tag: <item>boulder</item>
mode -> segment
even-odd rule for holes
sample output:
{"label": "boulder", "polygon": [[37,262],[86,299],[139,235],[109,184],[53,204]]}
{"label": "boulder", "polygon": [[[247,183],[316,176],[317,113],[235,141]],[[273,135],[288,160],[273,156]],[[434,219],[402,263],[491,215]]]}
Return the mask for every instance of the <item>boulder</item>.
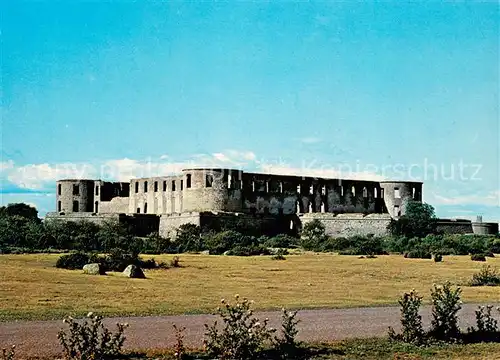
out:
{"label": "boulder", "polygon": [[102,266],[98,263],[90,263],[92,264],[88,264],[84,265],[83,270],[84,274],[95,275],[105,275],[105,272]]}
{"label": "boulder", "polygon": [[141,268],[133,264],[128,266],[127,267],[123,272],[124,275],[130,278],[145,278],[145,276]]}

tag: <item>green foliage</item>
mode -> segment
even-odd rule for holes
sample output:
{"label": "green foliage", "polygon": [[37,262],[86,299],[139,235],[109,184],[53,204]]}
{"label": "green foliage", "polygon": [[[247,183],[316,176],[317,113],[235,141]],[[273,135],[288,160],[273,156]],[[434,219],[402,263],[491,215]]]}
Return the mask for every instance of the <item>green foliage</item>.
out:
{"label": "green foliage", "polygon": [[264,246],[272,248],[289,248],[293,246],[296,246],[298,242],[298,239],[294,237],[290,236],[286,234],[280,234],[273,237],[266,239],[263,243]]}
{"label": "green foliage", "polygon": [[302,230],[300,242],[300,246],[304,249],[313,251],[320,248],[328,239],[326,234],[324,226],[319,220],[315,219],[305,224]]}
{"label": "green foliage", "polygon": [[473,274],[472,278],[469,284],[471,286],[500,286],[500,274],[495,267],[494,269],[488,265],[483,266],[479,273]]}
{"label": "green foliage", "polygon": [[405,293],[398,302],[401,308],[401,317],[402,333],[397,335],[392,328],[389,328],[389,336],[391,339],[419,345],[423,343],[425,338],[425,333],[422,324],[422,318],[419,313],[422,302],[422,298],[414,289],[408,293]]}
{"label": "green foliage", "polygon": [[288,255],[288,251],[285,249],[281,248],[276,251],[276,253],[270,258],[273,260],[286,260],[285,255]]}
{"label": "green foliage", "polygon": [[8,217],[17,216],[39,223],[42,221],[38,217],[38,212],[36,208],[30,205],[23,203],[12,203],[5,206],[0,206],[0,218],[4,218]]}
{"label": "green foliage", "polygon": [[404,256],[406,258],[412,258],[427,259],[431,259],[432,257],[431,253],[426,250],[422,248],[417,248],[414,250],[412,250],[405,253]]}
{"label": "green foliage", "polygon": [[442,262],[443,258],[443,256],[442,255],[438,253],[439,254],[434,254],[433,257],[434,262]]}
{"label": "green foliage", "polygon": [[393,219],[388,226],[388,229],[391,234],[395,236],[418,237],[424,237],[435,232],[436,220],[434,209],[431,205],[411,200],[406,203],[406,209],[405,214],[396,220]]}
{"label": "green foliage", "polygon": [[14,345],[12,345],[10,349],[11,350],[8,350],[5,348],[2,349],[1,358],[1,360],[13,360],[15,357],[15,350],[16,346]]}
{"label": "green foliage", "polygon": [[299,352],[299,344],[296,338],[298,333],[298,324],[301,321],[297,319],[297,315],[298,311],[289,311],[283,308],[282,310],[281,325],[281,337],[276,337],[275,341],[277,345],[277,349],[283,359],[293,359],[297,357]]}
{"label": "green foliage", "polygon": [[186,252],[197,252],[205,250],[206,246],[204,240],[202,236],[200,227],[196,225],[187,223],[180,226],[177,230],[177,235],[175,240],[175,244],[177,247],[177,252],[181,253]]}
{"label": "green foliage", "polygon": [[63,349],[65,359],[70,360],[98,360],[113,359],[120,354],[125,340],[124,331],[128,324],[117,324],[117,332],[113,334],[102,324],[102,317],[89,313],[86,319],[80,323],[69,317],[62,321],[69,326],[68,332],[61,330],[58,334],[58,338]]}
{"label": "green foliage", "polygon": [[455,341],[459,338],[460,334],[458,323],[458,312],[461,308],[461,302],[460,298],[461,290],[459,287],[453,289],[451,284],[448,282],[441,286],[435,285],[431,291],[432,305],[432,312],[431,333],[433,337],[439,340],[450,341]]}
{"label": "green foliage", "polygon": [[234,247],[226,252],[227,255],[238,256],[248,256],[265,255],[269,255],[270,251],[266,247],[259,245],[239,246],[239,245]]}
{"label": "green foliage", "polygon": [[144,254],[163,254],[168,253],[177,252],[177,248],[174,249],[174,245],[169,238],[165,238],[160,236],[157,232],[149,234],[145,239],[142,239],[142,246],[140,252]]}
{"label": "green foliage", "polygon": [[257,355],[271,340],[275,330],[268,327],[268,318],[261,322],[254,317],[251,309],[250,302],[244,298],[240,300],[238,295],[236,295],[236,303],[232,305],[224,300],[222,300],[222,307],[217,309],[217,314],[222,318],[222,325],[219,327],[216,320],[212,326],[205,325],[206,330],[204,342],[205,348],[209,355],[218,359],[230,360],[231,359],[248,360],[255,359]]}
{"label": "green foliage", "polygon": [[486,260],[486,255],[484,254],[471,254],[471,259],[472,261],[476,261],[485,262]]}
{"label": "green foliage", "polygon": [[228,230],[208,236],[206,239],[207,248],[211,254],[220,255],[229,250],[233,249],[235,254],[239,252],[243,254],[250,252],[257,254],[264,252],[268,252],[264,248],[260,247],[257,239],[253,236],[243,235],[238,232],[232,230]]}
{"label": "green foliage", "polygon": [[57,268],[62,268],[72,270],[78,269],[82,269],[84,265],[91,263],[100,263],[101,259],[97,255],[93,254],[89,254],[80,252],[76,252],[67,255],[63,255],[57,260],[56,265]]}
{"label": "green foliage", "polygon": [[184,332],[186,328],[184,327],[179,327],[175,325],[177,324],[173,324],[176,342],[175,347],[175,351],[174,355],[176,360],[180,360],[185,359],[186,355],[186,350],[184,344]]}

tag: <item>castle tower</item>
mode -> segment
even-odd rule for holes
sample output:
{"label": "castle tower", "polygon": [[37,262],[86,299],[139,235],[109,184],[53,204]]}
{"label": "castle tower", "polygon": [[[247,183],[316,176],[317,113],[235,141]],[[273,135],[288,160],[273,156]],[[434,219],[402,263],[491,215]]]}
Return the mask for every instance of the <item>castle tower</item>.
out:
{"label": "castle tower", "polygon": [[56,182],[56,206],[57,212],[71,213],[76,212],[94,212],[94,206],[93,202],[94,196],[94,180],[70,179],[72,180],[60,180]]}
{"label": "castle tower", "polygon": [[382,196],[387,211],[393,218],[397,218],[405,214],[406,208],[406,201],[411,200],[422,202],[422,182],[384,181],[380,183],[382,191]]}

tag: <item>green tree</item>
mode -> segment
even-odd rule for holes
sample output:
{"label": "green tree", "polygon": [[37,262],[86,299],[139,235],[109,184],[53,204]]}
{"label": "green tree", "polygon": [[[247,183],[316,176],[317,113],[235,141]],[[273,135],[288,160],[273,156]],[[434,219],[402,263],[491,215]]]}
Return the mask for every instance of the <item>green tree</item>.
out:
{"label": "green tree", "polygon": [[318,219],[314,219],[304,225],[301,235],[300,246],[306,250],[316,250],[320,249],[322,244],[328,240],[328,236],[327,236],[325,231],[325,227]]}
{"label": "green tree", "polygon": [[41,222],[38,216],[38,212],[36,208],[27,204],[23,203],[12,203],[5,206],[0,207],[0,217],[4,218],[5,217],[18,216],[34,221]]}
{"label": "green tree", "polygon": [[434,208],[428,204],[411,200],[406,203],[406,209],[405,214],[396,220],[392,219],[388,227],[391,234],[396,236],[417,237],[422,238],[435,232],[436,226],[436,218]]}

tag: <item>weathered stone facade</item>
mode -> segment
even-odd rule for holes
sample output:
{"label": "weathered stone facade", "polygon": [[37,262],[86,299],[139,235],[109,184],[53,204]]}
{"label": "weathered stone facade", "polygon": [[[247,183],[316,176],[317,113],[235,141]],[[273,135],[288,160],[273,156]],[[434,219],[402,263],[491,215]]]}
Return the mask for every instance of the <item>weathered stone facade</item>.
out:
{"label": "weathered stone facade", "polygon": [[[348,236],[358,234],[383,235],[391,218],[397,218],[405,213],[405,205],[408,200],[422,201],[422,183],[399,181],[371,181],[262,174],[230,169],[184,169],[180,175],[133,179],[129,183],[94,180],[61,180],[57,182],[57,213],[50,216],[70,219],[79,216],[99,218],[114,214],[124,214],[137,223],[144,223],[144,232],[156,227],[156,231],[165,236],[173,234],[174,229],[187,222],[207,227],[216,227],[228,223],[239,222],[241,226],[273,224],[281,231],[286,227],[296,231],[304,223],[317,218],[325,224],[328,234],[335,236]],[[472,223],[451,222],[445,220],[439,224],[445,232],[472,232]],[[492,228],[484,223],[475,226],[480,232],[491,232]]]}

